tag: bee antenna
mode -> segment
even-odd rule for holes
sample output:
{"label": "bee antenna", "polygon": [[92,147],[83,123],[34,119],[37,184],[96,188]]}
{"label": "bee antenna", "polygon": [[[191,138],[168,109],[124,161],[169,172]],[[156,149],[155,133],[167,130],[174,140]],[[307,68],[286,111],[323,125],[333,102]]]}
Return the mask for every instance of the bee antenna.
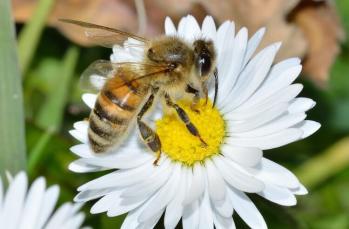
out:
{"label": "bee antenna", "polygon": [[215,84],[215,90],[213,104],[212,108],[213,106],[214,108],[216,103],[218,91],[218,72],[217,67],[214,72]]}

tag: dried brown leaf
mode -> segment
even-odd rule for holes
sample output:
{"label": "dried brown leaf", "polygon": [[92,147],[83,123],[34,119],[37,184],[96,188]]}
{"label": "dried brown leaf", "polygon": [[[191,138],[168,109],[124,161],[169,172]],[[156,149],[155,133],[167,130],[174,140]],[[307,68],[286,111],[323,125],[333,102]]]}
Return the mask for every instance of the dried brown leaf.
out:
{"label": "dried brown leaf", "polygon": [[318,86],[326,86],[328,79],[330,69],[336,57],[340,50],[340,46],[339,44],[344,38],[344,34],[337,15],[334,6],[330,4],[321,4],[311,7],[306,7],[298,12],[295,16],[294,22],[299,26],[304,33],[309,45],[304,61],[304,71]]}
{"label": "dried brown leaf", "polygon": [[[344,37],[334,6],[327,1],[311,0],[228,0],[224,1],[218,0],[155,0],[153,1],[144,1],[147,19],[146,36],[152,36],[163,31],[163,21],[166,16],[171,16],[177,23],[181,16],[192,13],[200,22],[206,14],[212,15],[218,23],[228,20],[234,20],[238,27],[246,26],[252,35],[259,27],[266,27],[268,31],[262,43],[261,47],[276,41],[282,41],[283,45],[275,61],[289,57],[298,56],[304,58],[305,72],[317,85],[324,85],[327,80],[330,68],[339,50],[339,41]],[[89,44],[79,30],[63,23],[58,23],[57,18],[72,18],[117,28],[134,33],[138,30],[138,19],[135,4],[133,0],[61,0],[57,2],[49,19],[48,24],[56,27],[72,40],[83,45]],[[13,0],[14,14],[17,21],[25,21],[32,16],[37,0]]]}

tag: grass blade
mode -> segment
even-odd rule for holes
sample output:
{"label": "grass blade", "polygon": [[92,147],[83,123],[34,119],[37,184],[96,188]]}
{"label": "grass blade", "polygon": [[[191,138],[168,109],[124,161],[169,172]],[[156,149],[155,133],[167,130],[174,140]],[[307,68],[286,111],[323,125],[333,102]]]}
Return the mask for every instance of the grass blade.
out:
{"label": "grass blade", "polygon": [[34,13],[33,12],[33,16],[22,30],[19,36],[18,42],[19,56],[22,72],[25,73],[31,61],[36,49],[48,16],[51,11],[55,1],[53,0],[40,0]]}
{"label": "grass blade", "polygon": [[328,149],[309,160],[300,166],[295,172],[297,176],[303,182],[306,187],[311,188],[323,182],[327,179],[336,174],[345,168],[349,167],[349,137],[346,137],[333,145]]}
{"label": "grass blade", "polygon": [[0,0],[0,54],[1,52],[0,59],[0,174],[7,170],[14,174],[20,170],[25,169],[26,148],[25,143],[25,129],[23,105],[21,78],[18,61],[17,52],[15,32],[13,18],[11,14],[11,0]]}

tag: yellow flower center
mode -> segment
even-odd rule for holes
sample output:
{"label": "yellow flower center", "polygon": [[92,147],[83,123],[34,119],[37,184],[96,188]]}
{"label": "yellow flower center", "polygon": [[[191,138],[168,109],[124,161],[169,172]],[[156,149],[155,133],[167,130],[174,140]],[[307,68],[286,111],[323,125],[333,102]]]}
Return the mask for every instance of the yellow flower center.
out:
{"label": "yellow flower center", "polygon": [[190,108],[190,103],[186,101],[181,101],[177,104],[186,111],[191,121],[198,130],[202,138],[207,143],[207,147],[201,142],[199,138],[192,135],[188,130],[185,125],[178,117],[176,113],[165,114],[163,118],[156,121],[156,131],[158,134],[161,141],[163,153],[167,154],[173,161],[178,161],[190,166],[197,162],[201,162],[210,157],[219,153],[220,144],[222,144],[225,133],[225,124],[223,119],[219,112],[216,108],[212,108],[212,104],[210,100],[206,105],[204,100],[201,100],[195,108],[200,112],[198,113],[194,111]]}

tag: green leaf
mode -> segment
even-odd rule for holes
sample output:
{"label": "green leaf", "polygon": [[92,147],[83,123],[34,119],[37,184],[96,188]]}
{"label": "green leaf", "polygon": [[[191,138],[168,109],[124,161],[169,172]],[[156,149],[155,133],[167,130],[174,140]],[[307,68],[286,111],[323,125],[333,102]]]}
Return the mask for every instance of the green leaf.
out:
{"label": "green leaf", "polygon": [[13,20],[11,12],[10,0],[0,0],[0,54],[0,120],[0,174],[6,170],[10,171],[13,174],[20,170],[25,169],[26,148],[25,143],[25,130],[23,104],[21,82],[21,78],[18,61],[17,52],[15,32]]}
{"label": "green leaf", "polygon": [[47,131],[40,137],[37,143],[32,150],[29,155],[29,164],[28,162],[29,173],[32,173],[36,167],[39,161],[44,157],[45,147],[49,141],[53,133],[60,129],[61,124],[63,119],[64,111],[67,102],[71,81],[74,74],[74,70],[76,66],[79,54],[79,49],[76,47],[72,47],[68,49],[63,61],[60,65],[56,66],[52,66],[58,70],[51,76],[55,83],[55,87],[48,93],[46,98],[36,119],[36,124],[42,128]]}
{"label": "green leaf", "polygon": [[51,11],[55,1],[53,0],[39,0],[38,4],[36,9],[29,21],[26,25],[22,30],[19,36],[18,43],[19,53],[19,57],[21,65],[22,72],[25,73],[30,63],[35,52],[41,36],[43,28],[45,27],[46,21]]}

